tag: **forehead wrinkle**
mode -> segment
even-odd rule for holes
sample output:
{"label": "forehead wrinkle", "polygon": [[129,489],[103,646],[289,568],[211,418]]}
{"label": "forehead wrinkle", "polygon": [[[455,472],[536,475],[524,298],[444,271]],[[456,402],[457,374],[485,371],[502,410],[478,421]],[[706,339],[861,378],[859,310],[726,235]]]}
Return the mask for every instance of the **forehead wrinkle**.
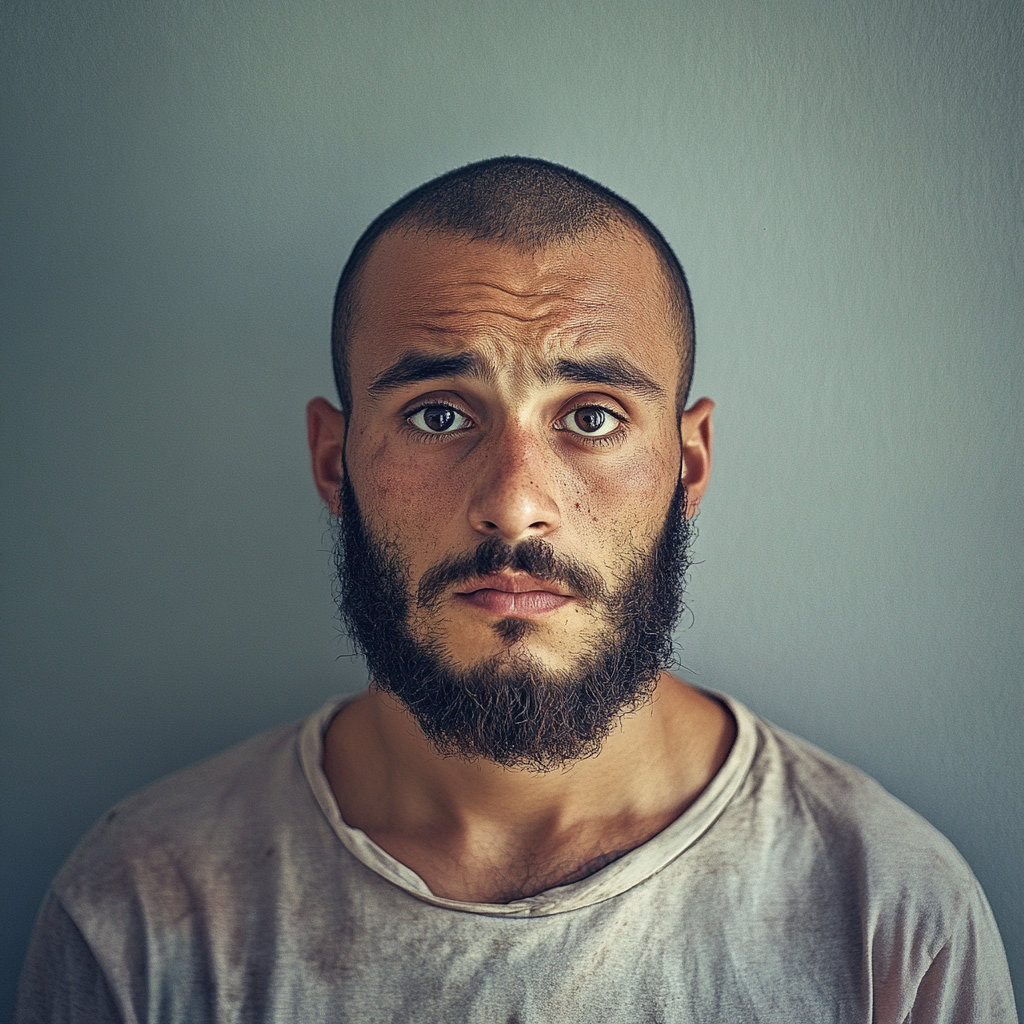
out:
{"label": "forehead wrinkle", "polygon": [[547,270],[517,273],[506,266],[501,268],[501,276],[472,276],[473,267],[467,276],[430,281],[424,285],[422,293],[412,297],[412,315],[445,318],[476,314],[506,317],[523,322],[536,321],[572,307],[588,308],[592,302],[582,297],[593,284],[587,276]]}
{"label": "forehead wrinkle", "polygon": [[515,324],[529,325],[542,323],[549,315],[533,316],[520,316],[505,310],[475,309],[471,311],[441,311],[424,316],[414,315],[396,320],[393,327],[399,331],[417,331],[430,334],[464,336],[495,331],[514,329]]}
{"label": "forehead wrinkle", "polygon": [[574,344],[565,337],[584,321],[573,311],[551,309],[543,314],[520,316],[507,310],[480,308],[463,310],[412,310],[393,318],[387,329],[389,334],[397,338],[421,337],[428,343],[443,345],[453,343],[459,347],[495,344],[512,346],[516,348],[548,350]]}
{"label": "forehead wrinkle", "polygon": [[635,334],[638,326],[632,319],[615,315],[617,309],[609,304],[603,311],[612,315],[594,315],[596,309],[588,304],[585,309],[553,310],[546,316],[533,318],[519,318],[500,311],[479,310],[446,314],[440,318],[408,318],[395,325],[397,334],[418,333],[427,338],[434,338],[442,344],[449,340],[465,346],[505,344],[551,359],[554,353],[578,350],[613,337],[618,338]]}
{"label": "forehead wrinkle", "polygon": [[[521,369],[517,376],[524,378],[523,368],[532,364],[532,376],[546,385],[567,378],[567,370],[581,380],[579,366],[593,368],[593,382],[622,383],[653,396],[664,390],[632,360],[629,352],[608,352],[604,343],[611,338],[618,339],[635,335],[639,326],[630,319],[616,316],[616,306],[602,304],[597,308],[613,315],[595,316],[595,305],[587,303],[584,309],[562,310],[543,320],[523,320],[503,315],[484,315],[487,311],[461,312],[445,311],[440,321],[433,318],[404,317],[392,326],[397,337],[419,335],[430,348],[487,353],[484,358],[489,370],[476,372],[473,376],[494,378],[502,367],[518,365]],[[584,353],[592,347],[601,353],[591,357]]]}
{"label": "forehead wrinkle", "polygon": [[406,315],[397,319],[397,326],[440,332],[454,332],[488,328],[497,322],[506,321],[522,324],[537,324],[548,320],[563,321],[572,315],[569,309],[559,308],[561,298],[543,297],[529,309],[517,308],[513,305],[496,305],[467,301],[455,307],[447,307],[427,301],[418,304],[419,308],[410,309]]}

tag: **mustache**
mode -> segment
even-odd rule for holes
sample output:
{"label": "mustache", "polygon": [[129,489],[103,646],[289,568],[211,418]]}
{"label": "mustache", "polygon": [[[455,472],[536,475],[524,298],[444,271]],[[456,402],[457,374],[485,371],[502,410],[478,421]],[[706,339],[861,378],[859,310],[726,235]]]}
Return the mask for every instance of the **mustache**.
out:
{"label": "mustache", "polygon": [[575,559],[558,554],[549,543],[539,538],[531,538],[512,546],[496,536],[479,545],[475,550],[443,559],[428,569],[421,578],[417,593],[417,607],[433,607],[450,588],[478,577],[491,575],[506,570],[522,571],[544,582],[555,583],[567,588],[577,597],[589,602],[599,601],[607,597],[607,588],[597,572]]}

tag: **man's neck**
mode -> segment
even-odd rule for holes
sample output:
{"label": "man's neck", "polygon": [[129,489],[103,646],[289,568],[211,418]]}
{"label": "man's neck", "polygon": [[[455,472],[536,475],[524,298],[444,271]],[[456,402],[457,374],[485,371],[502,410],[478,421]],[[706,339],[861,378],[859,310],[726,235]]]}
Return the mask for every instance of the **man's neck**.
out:
{"label": "man's neck", "polygon": [[695,800],[724,762],[736,733],[731,715],[716,701],[663,672],[651,704],[624,718],[606,739],[599,754],[547,774],[502,767],[486,761],[439,757],[408,713],[397,701],[373,688],[346,707],[333,719],[325,739],[324,769],[346,823],[360,829],[395,858],[420,875],[435,895],[472,902],[507,902],[588,876],[663,830]]}

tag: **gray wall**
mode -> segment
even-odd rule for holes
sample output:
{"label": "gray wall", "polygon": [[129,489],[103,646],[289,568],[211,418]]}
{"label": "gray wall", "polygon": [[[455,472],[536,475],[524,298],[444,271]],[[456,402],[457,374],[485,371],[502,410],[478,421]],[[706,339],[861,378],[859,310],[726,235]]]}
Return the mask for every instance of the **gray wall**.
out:
{"label": "gray wall", "polygon": [[950,836],[983,881],[1003,931],[1019,991],[1024,982],[1022,691],[1024,596],[1021,101],[1024,6],[1012,0],[629,2],[407,0],[394,2],[8,2],[3,5],[2,462],[3,509],[2,930],[5,1002],[45,884],[94,817],[132,788],[263,728],[301,715],[364,680],[333,620],[323,518],[307,472],[302,409],[308,396],[330,393],[327,326],[333,284],[356,234],[389,201],[437,172],[489,154],[530,153],[570,164],[629,196],[664,230],[689,270],[700,329],[696,392],[718,400],[715,475],[703,509],[690,599],[696,624],[681,633],[686,672],[865,769]]}

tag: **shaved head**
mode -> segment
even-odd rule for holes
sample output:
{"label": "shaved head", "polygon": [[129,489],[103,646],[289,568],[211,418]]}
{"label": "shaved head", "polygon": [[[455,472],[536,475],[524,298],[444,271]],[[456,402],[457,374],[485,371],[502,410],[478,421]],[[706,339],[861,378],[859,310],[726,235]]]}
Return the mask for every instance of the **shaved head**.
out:
{"label": "shaved head", "polygon": [[693,372],[695,341],[692,305],[683,269],[664,237],[639,210],[609,189],[568,168],[535,158],[501,157],[461,167],[424,184],[393,204],[372,222],[355,245],[341,276],[335,299],[332,335],[333,367],[342,411],[349,412],[352,400],[347,348],[358,317],[359,278],[376,243],[385,233],[402,230],[444,234],[491,242],[523,252],[535,252],[554,246],[583,243],[605,233],[638,233],[655,253],[662,271],[665,300],[678,332],[680,371],[677,389],[677,406],[680,413],[685,405]]}

